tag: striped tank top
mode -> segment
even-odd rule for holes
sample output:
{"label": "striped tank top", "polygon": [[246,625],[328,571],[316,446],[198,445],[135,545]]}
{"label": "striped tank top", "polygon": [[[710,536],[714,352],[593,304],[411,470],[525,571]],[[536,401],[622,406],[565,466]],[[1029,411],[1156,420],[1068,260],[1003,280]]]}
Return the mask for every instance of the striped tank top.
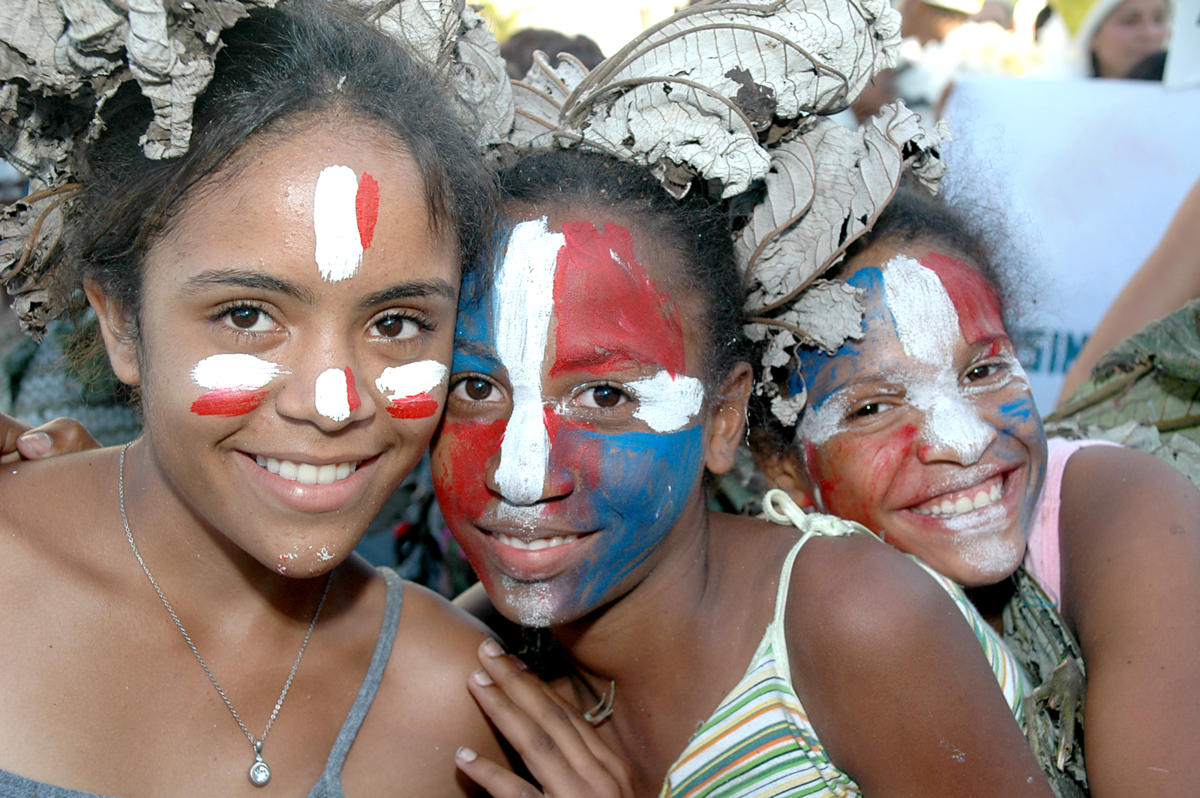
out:
{"label": "striped tank top", "polygon": [[[805,514],[783,493],[773,490],[763,499],[769,516],[775,522],[794,524],[805,533],[785,558],[777,592],[774,617],[756,651],[745,675],[700,728],[670,769],[659,798],[756,798],[860,796],[858,785],[830,761],[792,687],[785,635],[784,614],[793,564],[802,546],[814,535],[842,536],[856,532],[871,534],[862,526],[829,516]],[[985,622],[957,585],[916,560],[951,596],[980,641],[1012,711],[1020,723],[1023,697],[1032,688],[1029,680],[993,629]]]}

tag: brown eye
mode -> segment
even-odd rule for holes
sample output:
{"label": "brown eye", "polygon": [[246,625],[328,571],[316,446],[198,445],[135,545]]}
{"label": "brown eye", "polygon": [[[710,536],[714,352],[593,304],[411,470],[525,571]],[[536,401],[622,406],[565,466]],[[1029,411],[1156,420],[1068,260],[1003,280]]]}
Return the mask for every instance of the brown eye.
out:
{"label": "brown eye", "polygon": [[473,402],[497,402],[503,400],[500,392],[492,382],[479,377],[467,377],[456,383],[452,392],[461,399]]}
{"label": "brown eye", "polygon": [[258,320],[261,313],[255,308],[238,308],[230,312],[230,319],[233,325],[241,329],[249,329],[254,327]]}
{"label": "brown eye", "polygon": [[578,401],[581,406],[595,408],[608,409],[616,407],[628,401],[628,397],[622,390],[610,385],[601,385],[590,388],[579,395]]}
{"label": "brown eye", "polygon": [[380,337],[402,340],[411,338],[417,335],[420,329],[416,321],[405,316],[394,315],[384,317],[375,323],[374,327]]}

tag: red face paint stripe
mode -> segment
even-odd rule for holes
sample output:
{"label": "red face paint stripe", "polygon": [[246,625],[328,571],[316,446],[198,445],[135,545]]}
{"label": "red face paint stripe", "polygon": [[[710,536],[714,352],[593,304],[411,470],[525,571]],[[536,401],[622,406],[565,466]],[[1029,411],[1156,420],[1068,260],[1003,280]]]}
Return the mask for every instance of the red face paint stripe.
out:
{"label": "red face paint stripe", "polygon": [[963,261],[938,252],[931,252],[921,260],[921,264],[937,274],[956,309],[963,338],[972,346],[984,340],[1002,337],[1007,338],[1000,312],[999,296],[985,278]]}
{"label": "red face paint stripe", "polygon": [[359,182],[355,201],[356,215],[360,237],[361,245],[364,250],[370,248],[377,220],[380,200],[378,183],[370,174],[364,173]]}
{"label": "red face paint stripe", "polygon": [[350,368],[346,367],[344,371],[346,378],[348,404],[350,412],[354,412],[361,407],[361,401],[357,391],[354,376]]}
{"label": "red face paint stripe", "polygon": [[432,417],[439,411],[439,405],[436,399],[426,392],[412,396],[391,400],[387,408],[388,413],[393,417],[399,419],[418,419]]}
{"label": "red face paint stripe", "polygon": [[205,393],[192,404],[191,411],[198,415],[232,417],[243,415],[257,409],[267,395],[267,391],[218,390]]}
{"label": "red face paint stripe", "polygon": [[591,222],[570,222],[563,224],[564,245],[559,251],[554,283],[556,359],[550,375],[581,368],[592,373],[604,373],[618,361],[657,365],[672,374],[685,373],[684,341],[678,308],[669,296],[662,293],[634,256],[632,237],[628,228],[609,222],[601,233]]}

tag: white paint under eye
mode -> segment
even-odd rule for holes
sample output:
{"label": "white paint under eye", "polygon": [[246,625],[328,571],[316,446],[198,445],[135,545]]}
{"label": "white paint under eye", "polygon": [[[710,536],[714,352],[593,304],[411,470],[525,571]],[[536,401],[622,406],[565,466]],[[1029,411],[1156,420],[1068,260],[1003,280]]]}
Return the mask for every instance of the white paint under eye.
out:
{"label": "white paint under eye", "polygon": [[686,376],[673,376],[664,370],[654,375],[626,383],[626,387],[632,392],[638,401],[639,406],[634,412],[634,417],[642,421],[655,431],[661,433],[674,432],[688,425],[700,410],[704,397],[704,389],[700,380]]}
{"label": "white paint under eye", "polygon": [[445,364],[432,360],[424,360],[405,364],[401,366],[385,368],[375,383],[377,389],[391,401],[427,393],[439,386],[444,380],[448,371]]}
{"label": "white paint under eye", "polygon": [[501,456],[495,475],[496,484],[502,496],[514,505],[529,505],[541,500],[551,445],[545,423],[542,382],[542,368],[553,310],[554,278],[558,252],[565,245],[565,236],[548,231],[546,217],[517,224],[510,233],[504,258],[496,275],[494,320],[497,355],[507,371],[512,390],[513,409],[501,444]]}
{"label": "white paint under eye", "polygon": [[501,575],[501,583],[506,595],[506,603],[516,611],[519,621],[523,626],[535,628],[544,628],[549,626],[554,619],[552,593],[549,585],[542,582],[520,582],[506,575]]}
{"label": "white paint under eye", "polygon": [[349,418],[351,412],[348,393],[346,372],[341,369],[331,368],[322,372],[317,378],[315,388],[315,405],[318,413],[336,422],[340,422]]}
{"label": "white paint under eye", "polygon": [[253,390],[262,388],[277,376],[289,372],[275,363],[247,354],[228,353],[210,356],[202,360],[192,369],[191,376],[198,385],[208,390]]}
{"label": "white paint under eye", "polygon": [[313,215],[316,238],[315,259],[324,279],[331,283],[353,277],[361,265],[363,251],[356,210],[358,179],[354,171],[348,166],[337,165],[324,168],[317,178],[314,196]]}
{"label": "white paint under eye", "polygon": [[849,411],[849,402],[843,392],[836,392],[816,408],[810,407],[804,414],[797,431],[798,441],[808,441],[820,447],[834,436],[846,429],[846,416]]}

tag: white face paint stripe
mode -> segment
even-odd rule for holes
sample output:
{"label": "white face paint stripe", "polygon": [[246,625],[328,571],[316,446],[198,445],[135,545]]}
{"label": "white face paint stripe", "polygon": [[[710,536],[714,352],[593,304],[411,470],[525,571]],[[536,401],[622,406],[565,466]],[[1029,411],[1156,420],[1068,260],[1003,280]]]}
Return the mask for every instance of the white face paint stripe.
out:
{"label": "white face paint stripe", "polygon": [[688,425],[699,411],[705,398],[702,382],[694,377],[682,376],[673,377],[664,369],[653,376],[632,381],[626,384],[640,403],[633,416],[645,423],[657,433],[674,432]]}
{"label": "white face paint stripe", "polygon": [[318,413],[336,422],[344,421],[349,418],[351,411],[348,393],[346,373],[341,369],[331,368],[324,371],[317,377],[315,387],[315,405]]}
{"label": "white face paint stripe", "polygon": [[248,354],[227,353],[210,356],[200,361],[192,370],[191,375],[196,384],[208,390],[254,390],[262,388],[277,376],[288,372],[277,364]]}
{"label": "white face paint stripe", "polygon": [[949,296],[936,273],[911,258],[900,255],[892,259],[884,268],[885,297],[889,309],[895,321],[897,335],[906,354],[918,362],[938,366],[951,362],[960,331],[958,314]]}
{"label": "white face paint stripe", "polygon": [[378,390],[387,396],[389,401],[420,395],[431,391],[443,382],[448,370],[444,364],[431,360],[411,362],[402,366],[385,368],[375,383]]}
{"label": "white face paint stripe", "polygon": [[531,505],[541,499],[550,451],[549,437],[545,426],[542,390],[542,371],[554,302],[554,277],[558,252],[566,244],[562,233],[550,233],[544,218],[517,224],[510,233],[506,253],[496,276],[494,321],[497,355],[507,371],[512,389],[513,408],[501,445],[501,457],[495,476],[496,484],[504,498],[516,505]]}
{"label": "white face paint stripe", "polygon": [[811,442],[819,447],[846,428],[844,424],[849,408],[849,402],[841,392],[836,392],[817,408],[810,408],[805,411],[798,429],[798,440]]}
{"label": "white face paint stripe", "polygon": [[318,176],[314,196],[313,214],[316,239],[315,258],[323,279],[334,282],[353,277],[361,264],[363,250],[356,210],[358,180],[353,170],[347,166],[337,165],[324,168]]}

